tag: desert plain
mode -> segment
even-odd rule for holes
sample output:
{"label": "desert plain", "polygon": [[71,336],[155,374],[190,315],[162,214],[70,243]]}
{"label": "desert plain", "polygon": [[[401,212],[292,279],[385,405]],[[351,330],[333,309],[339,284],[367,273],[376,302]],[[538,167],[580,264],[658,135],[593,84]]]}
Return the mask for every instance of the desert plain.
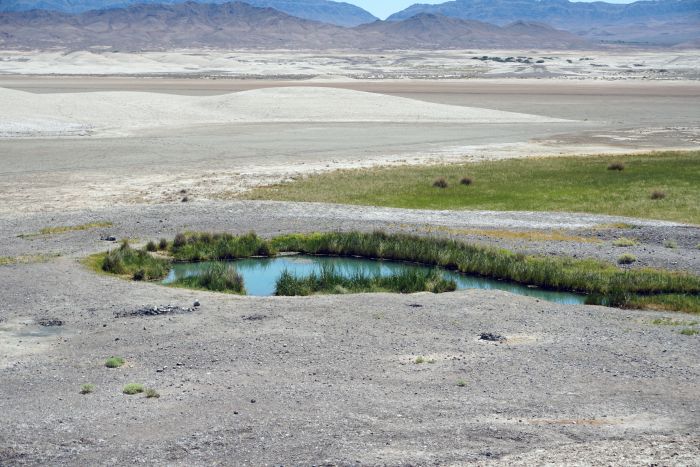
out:
{"label": "desert plain", "polygon": [[[566,212],[428,210],[245,199],[250,189],[342,169],[549,157],[699,149],[700,137],[700,55],[695,51],[554,52],[540,51],[411,51],[368,54],[191,50],[165,53],[0,51],[0,414],[0,464],[315,465],[549,465],[698,465],[700,454],[698,335],[682,335],[674,322],[695,322],[693,316],[658,311],[558,304],[493,290],[470,290],[439,294],[360,294],[299,297],[241,297],[123,280],[91,271],[81,262],[86,256],[115,247],[109,236],[139,244],[187,231],[243,233],[253,231],[264,237],[296,232],[375,230],[449,236],[526,253],[614,260],[620,251],[610,242],[621,236],[635,236],[637,264],[700,274],[700,227],[689,222]],[[129,381],[158,388],[159,399],[125,396],[120,389]],[[155,316],[124,316],[137,309],[168,304],[181,307],[184,313]],[[113,371],[102,364],[111,355],[122,355],[128,363]],[[480,340],[481,332],[505,336],[503,343]],[[81,384],[95,384],[94,394],[79,394]],[[532,57],[531,64],[505,61],[509,57]],[[415,364],[423,355],[433,363]]]}

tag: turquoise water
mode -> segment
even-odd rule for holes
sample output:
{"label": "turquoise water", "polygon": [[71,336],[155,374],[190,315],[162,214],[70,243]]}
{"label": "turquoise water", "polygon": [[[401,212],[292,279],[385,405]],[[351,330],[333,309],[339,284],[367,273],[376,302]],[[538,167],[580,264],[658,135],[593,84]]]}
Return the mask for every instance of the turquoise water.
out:
{"label": "turquoise water", "polygon": [[[312,272],[320,272],[323,265],[332,265],[337,273],[350,277],[359,271],[369,275],[389,275],[408,270],[430,271],[431,267],[409,263],[355,258],[295,255],[270,258],[249,258],[230,262],[243,277],[247,294],[254,296],[274,296],[276,281],[285,269],[299,277],[307,276]],[[458,289],[495,289],[564,304],[583,304],[586,296],[564,292],[548,291],[502,281],[466,275],[451,271],[443,270],[443,274],[456,282]],[[210,266],[212,262],[201,262],[197,263],[176,263],[162,283],[168,284],[184,277],[199,274]]]}

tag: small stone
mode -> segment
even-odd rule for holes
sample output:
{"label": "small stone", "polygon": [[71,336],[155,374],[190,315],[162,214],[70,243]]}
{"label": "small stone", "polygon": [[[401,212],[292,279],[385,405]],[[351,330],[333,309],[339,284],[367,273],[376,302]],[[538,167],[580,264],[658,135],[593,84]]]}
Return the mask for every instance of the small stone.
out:
{"label": "small stone", "polygon": [[193,304],[194,307],[198,307],[202,305],[201,304],[200,301],[196,300],[195,300]]}
{"label": "small stone", "polygon": [[251,399],[251,403],[256,403],[256,400],[255,399]]}

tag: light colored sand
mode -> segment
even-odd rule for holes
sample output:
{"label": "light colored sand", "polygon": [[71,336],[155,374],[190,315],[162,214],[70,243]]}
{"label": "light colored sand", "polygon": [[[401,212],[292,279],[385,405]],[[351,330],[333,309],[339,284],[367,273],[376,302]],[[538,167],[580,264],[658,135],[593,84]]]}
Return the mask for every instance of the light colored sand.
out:
{"label": "light colored sand", "polygon": [[358,122],[429,123],[544,123],[566,122],[556,118],[478,108],[421,102],[411,99],[343,89],[307,87],[283,87],[247,91],[217,96],[178,96],[140,92],[105,92],[38,95],[14,90],[0,89],[0,137],[26,137],[68,135],[127,135],[142,129],[235,123]]}
{"label": "light colored sand", "polygon": [[[219,50],[203,49],[156,52],[128,53],[101,51],[0,51],[0,74],[65,75],[104,75],[185,74],[243,78],[276,77],[292,77],[318,80],[393,79],[435,79],[513,77],[546,77],[550,78],[623,80],[634,79],[699,79],[700,52],[696,50],[670,51],[613,50],[607,51],[458,50],[438,51],[388,51],[380,53],[358,53],[343,51],[330,51],[324,52]],[[532,63],[523,63],[473,59],[482,56],[506,58],[511,57],[528,57]]]}

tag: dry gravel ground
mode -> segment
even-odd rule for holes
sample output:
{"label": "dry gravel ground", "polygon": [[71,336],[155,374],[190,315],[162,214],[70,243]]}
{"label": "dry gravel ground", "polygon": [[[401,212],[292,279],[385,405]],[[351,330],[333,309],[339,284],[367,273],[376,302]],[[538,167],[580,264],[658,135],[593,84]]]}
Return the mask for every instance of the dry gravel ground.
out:
{"label": "dry gravel ground", "polygon": [[[453,227],[503,227],[507,219],[544,227],[558,220],[567,233],[611,239],[618,232],[589,227],[621,219],[594,216],[479,213],[448,213],[348,208],[333,206],[254,202],[221,203],[197,202],[139,207],[118,207],[67,214],[18,214],[0,223],[0,256],[51,252],[63,255],[44,263],[0,266],[0,340],[0,464],[113,465],[140,463],[163,465],[459,465],[464,464],[697,465],[700,455],[698,336],[681,336],[678,326],[655,326],[652,321],[669,313],[626,311],[597,307],[559,305],[496,291],[467,291],[447,294],[322,296],[305,298],[236,297],[130,282],[90,272],[77,262],[83,255],[109,247],[99,235],[146,239],[169,235],[183,228],[243,232],[252,229],[266,235],[298,231],[361,228],[416,229],[428,223]],[[700,233],[696,227],[641,222],[635,230],[646,242],[630,251],[649,250],[650,263],[670,264],[675,256],[677,267],[700,271],[698,253],[689,245]],[[619,252],[606,241],[600,248],[584,242],[512,243],[512,247],[608,255]],[[109,219],[114,227],[27,239],[16,236],[49,225],[61,225]],[[203,305],[192,313],[149,317],[114,317],[145,305],[173,304],[188,308],[197,298]],[[159,390],[160,399],[123,395],[122,386],[136,381]],[[105,369],[103,360],[112,355],[124,356],[128,363],[120,369]],[[658,242],[671,232],[679,237],[678,250],[663,249]],[[507,336],[505,343],[479,341],[481,331]],[[36,321],[49,318],[64,321],[61,327],[40,327]],[[94,394],[78,394],[83,382],[97,385]],[[435,359],[434,363],[414,364],[416,356]]]}

